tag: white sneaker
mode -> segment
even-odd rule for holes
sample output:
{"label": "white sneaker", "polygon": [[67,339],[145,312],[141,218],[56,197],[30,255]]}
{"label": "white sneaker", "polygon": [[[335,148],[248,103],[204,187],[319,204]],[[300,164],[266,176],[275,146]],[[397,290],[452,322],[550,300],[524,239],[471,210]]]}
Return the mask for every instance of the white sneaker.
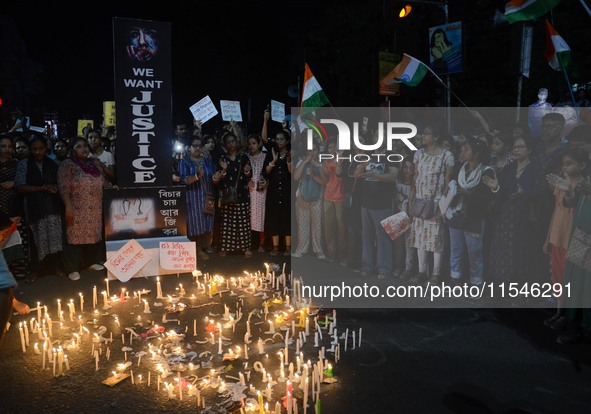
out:
{"label": "white sneaker", "polygon": [[75,281],[79,280],[81,277],[79,273],[80,272],[71,272],[68,276],[70,280]]}
{"label": "white sneaker", "polygon": [[88,270],[98,271],[103,270],[106,268],[102,265],[97,263],[98,264],[94,264],[88,267]]}
{"label": "white sneaker", "polygon": [[321,252],[322,253],[318,253],[317,256],[318,259],[322,260],[326,259],[326,256]]}
{"label": "white sneaker", "polygon": [[293,252],[292,251],[291,256],[296,258],[300,258],[304,255],[302,253],[295,251],[297,252]]}

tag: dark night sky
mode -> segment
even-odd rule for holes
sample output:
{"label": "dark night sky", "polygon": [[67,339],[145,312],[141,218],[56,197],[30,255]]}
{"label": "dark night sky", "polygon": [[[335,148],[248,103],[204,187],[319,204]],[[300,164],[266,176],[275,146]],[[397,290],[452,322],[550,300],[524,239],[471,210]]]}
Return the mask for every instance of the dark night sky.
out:
{"label": "dark night sky", "polygon": [[257,121],[269,98],[291,104],[287,90],[303,73],[306,20],[301,19],[305,9],[313,10],[312,3],[307,1],[282,2],[258,1],[252,2],[208,1],[173,1],[139,7],[124,6],[106,7],[103,2],[81,6],[73,18],[62,9],[56,10],[45,7],[14,14],[18,32],[24,40],[29,58],[42,64],[44,69],[45,106],[47,110],[60,110],[60,116],[66,113],[74,117],[86,115],[99,119],[102,109],[102,100],[113,100],[112,16],[171,22],[172,31],[173,109],[174,115],[190,119],[189,106],[209,93],[215,104],[220,99],[240,100],[244,117],[250,97]]}
{"label": "dark night sky", "polygon": [[[298,76],[303,77],[304,60],[308,62],[334,106],[373,106],[378,104],[377,51],[387,49],[398,53],[407,52],[424,61],[428,59],[428,27],[444,23],[442,12],[438,7],[418,4],[408,20],[400,21],[393,16],[402,2],[395,0],[316,0],[260,0],[246,1],[224,0],[185,0],[144,3],[106,0],[101,2],[84,3],[70,10],[57,6],[27,6],[20,2],[17,11],[2,11],[13,16],[30,58],[43,65],[44,103],[46,111],[59,110],[61,119],[76,119],[84,115],[100,120],[103,101],[113,99],[112,16],[171,22],[172,32],[173,114],[190,120],[189,106],[208,94],[216,104],[220,99],[240,100],[244,118],[248,117],[248,103],[250,98],[253,126],[260,125],[260,116],[270,98],[284,102],[289,106],[297,103],[287,95],[288,86],[297,84]],[[515,104],[516,77],[510,66],[512,24],[493,28],[492,21],[495,9],[503,4],[503,0],[453,0],[449,2],[450,21],[462,20],[465,46],[465,72],[452,77],[452,89],[471,106],[511,106]],[[591,61],[588,40],[591,35],[591,20],[582,10],[577,0],[563,0],[555,10],[556,28],[567,39],[573,51],[572,80],[589,81]],[[545,38],[543,19],[535,22],[532,76],[524,81],[524,102],[534,102],[538,88],[543,86],[556,94],[565,88],[564,77],[549,68],[543,57]],[[402,87],[402,97],[393,99],[392,105],[422,105],[434,102],[443,90],[431,77],[416,88]]]}

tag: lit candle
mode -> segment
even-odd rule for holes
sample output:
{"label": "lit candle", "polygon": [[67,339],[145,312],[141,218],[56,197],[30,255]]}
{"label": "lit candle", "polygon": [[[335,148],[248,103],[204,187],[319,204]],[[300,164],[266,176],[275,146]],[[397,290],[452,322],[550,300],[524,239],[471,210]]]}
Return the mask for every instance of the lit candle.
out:
{"label": "lit candle", "polygon": [[264,344],[261,338],[259,338],[257,344],[258,351],[260,355],[265,353],[264,350]]}
{"label": "lit candle", "polygon": [[184,297],[186,293],[185,289],[183,288],[182,284],[179,284],[179,295],[180,297]]}
{"label": "lit candle", "polygon": [[266,391],[266,395],[267,401],[271,401],[271,396],[272,390],[271,385],[269,382],[267,385]]}
{"label": "lit candle", "polygon": [[73,316],[74,318],[75,309],[74,302],[73,304],[73,299],[70,299],[70,301],[68,305],[69,309],[70,317],[70,321],[72,322],[74,321]]}
{"label": "lit candle", "polygon": [[80,299],[80,311],[83,312],[84,300],[83,295],[80,291],[79,295]]}
{"label": "lit candle", "polygon": [[148,302],[146,301],[148,300],[143,300],[144,304],[144,313],[151,313]]}
{"label": "lit candle", "polygon": [[126,289],[125,288],[121,288],[120,302],[122,303],[126,301],[125,292]]}
{"label": "lit candle", "polygon": [[221,333],[220,331],[220,335],[218,339],[218,354],[222,354],[223,353],[222,348],[222,344]]}
{"label": "lit candle", "polygon": [[241,371],[239,374],[239,381],[240,385],[245,386],[245,381],[244,376]]}
{"label": "lit candle", "polygon": [[194,319],[194,327],[193,325],[194,331],[193,336],[196,336],[197,335],[196,330],[196,319]]}
{"label": "lit candle", "polygon": [[97,287],[95,286],[93,286],[93,309],[96,309],[97,303],[98,305],[97,292]]}
{"label": "lit candle", "polygon": [[160,299],[164,296],[162,296],[162,291],[160,279],[161,278],[157,277],[157,298]]}
{"label": "lit candle", "polygon": [[275,334],[274,324],[272,320],[269,320],[268,322],[270,326],[269,331],[267,333],[271,334]]}
{"label": "lit candle", "polygon": [[263,399],[262,395],[260,391],[257,391],[258,402],[259,406],[259,413],[261,414],[265,414],[264,410]]}
{"label": "lit candle", "polygon": [[61,304],[61,300],[59,299],[57,299],[57,314],[60,315],[62,311]]}
{"label": "lit candle", "polygon": [[19,329],[21,341],[22,351],[24,353],[26,352],[26,348],[24,334],[22,323],[21,321],[19,324]]}

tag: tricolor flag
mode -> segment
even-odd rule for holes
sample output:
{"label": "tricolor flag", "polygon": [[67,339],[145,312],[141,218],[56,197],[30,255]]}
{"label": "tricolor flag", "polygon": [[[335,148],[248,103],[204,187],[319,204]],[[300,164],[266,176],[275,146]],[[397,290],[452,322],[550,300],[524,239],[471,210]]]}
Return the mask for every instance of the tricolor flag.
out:
{"label": "tricolor flag", "polygon": [[514,23],[520,21],[532,20],[544,15],[556,6],[561,0],[508,0],[505,6],[505,17],[509,23]]}
{"label": "tricolor flag", "polygon": [[546,18],[546,30],[547,36],[546,45],[546,49],[544,54],[549,64],[554,70],[559,71],[566,67],[570,63],[571,57],[570,48],[563,38],[561,37],[551,25]]}
{"label": "tricolor flag", "polygon": [[416,86],[421,82],[429,69],[425,64],[409,55],[404,54],[402,59],[382,81],[385,86],[394,83],[403,83],[409,86]]}
{"label": "tricolor flag", "polygon": [[305,69],[301,107],[301,113],[303,114],[311,111],[310,110],[306,110],[303,108],[318,108],[330,103],[322,88],[306,63],[305,64]]}

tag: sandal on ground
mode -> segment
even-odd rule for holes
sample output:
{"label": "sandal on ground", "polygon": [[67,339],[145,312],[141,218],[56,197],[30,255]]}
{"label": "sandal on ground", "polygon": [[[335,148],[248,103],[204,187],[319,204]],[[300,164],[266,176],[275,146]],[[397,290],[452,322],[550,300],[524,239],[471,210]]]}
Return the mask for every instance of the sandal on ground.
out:
{"label": "sandal on ground", "polygon": [[246,250],[244,254],[245,256],[245,258],[251,258],[253,254],[252,251],[248,250]]}
{"label": "sandal on ground", "polygon": [[426,281],[429,282],[431,284],[438,284],[439,282],[439,275],[433,275]]}
{"label": "sandal on ground", "polygon": [[277,256],[279,253],[278,247],[276,246],[274,246],[270,253],[271,256]]}
{"label": "sandal on ground", "polygon": [[409,283],[415,285],[421,284],[427,281],[428,277],[426,273],[418,273],[416,274],[408,280]]}
{"label": "sandal on ground", "polygon": [[557,337],[556,342],[559,344],[567,345],[572,344],[580,343],[583,339],[582,335],[578,334],[565,334]]}
{"label": "sandal on ground", "polygon": [[36,272],[31,272],[31,273],[27,275],[25,279],[26,283],[34,283],[38,280],[39,276],[40,275]]}

